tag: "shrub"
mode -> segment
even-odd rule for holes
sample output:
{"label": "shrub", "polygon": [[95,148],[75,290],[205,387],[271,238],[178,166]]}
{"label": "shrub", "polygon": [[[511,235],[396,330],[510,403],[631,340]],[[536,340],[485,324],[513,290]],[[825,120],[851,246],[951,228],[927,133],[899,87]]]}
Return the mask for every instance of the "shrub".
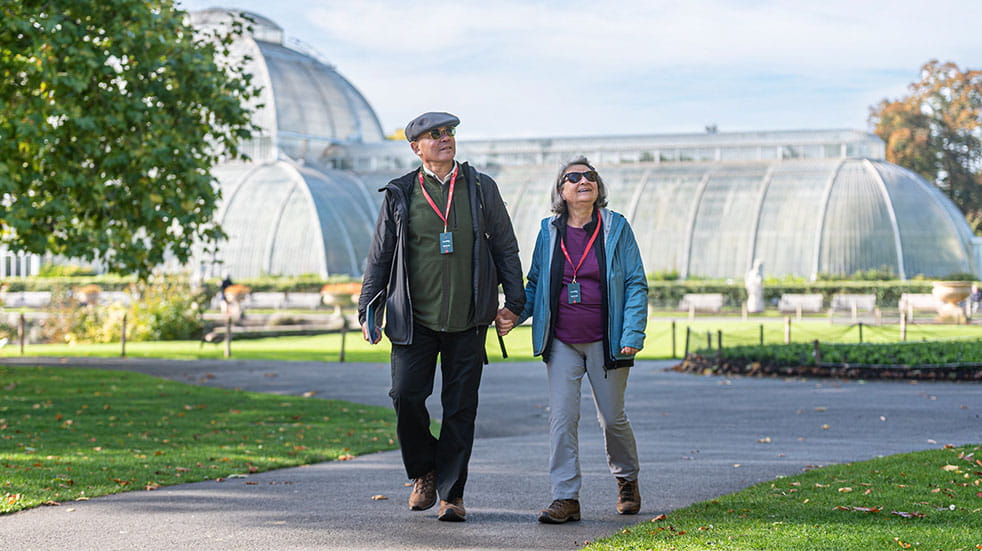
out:
{"label": "shrub", "polygon": [[127,321],[126,339],[134,341],[197,339],[203,329],[201,318],[205,302],[204,296],[199,292],[192,292],[186,277],[180,276],[155,274],[145,283],[131,283],[129,291],[134,300],[129,306],[118,303],[94,306],[81,306],[67,287],[59,286],[52,288],[52,299],[48,318],[41,324],[41,334],[47,342],[87,343],[106,343],[119,341],[124,315]]}

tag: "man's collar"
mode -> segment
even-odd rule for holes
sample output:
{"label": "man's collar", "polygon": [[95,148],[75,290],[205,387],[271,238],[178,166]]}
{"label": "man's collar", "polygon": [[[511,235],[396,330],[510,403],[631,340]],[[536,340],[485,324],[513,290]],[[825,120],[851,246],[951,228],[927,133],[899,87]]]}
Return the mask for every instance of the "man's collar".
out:
{"label": "man's collar", "polygon": [[455,159],[454,166],[450,168],[452,169],[447,173],[446,177],[441,180],[436,174],[431,171],[424,165],[422,165],[422,169],[426,175],[428,175],[442,184],[447,184],[450,180],[454,171],[454,168],[459,166],[459,164]]}

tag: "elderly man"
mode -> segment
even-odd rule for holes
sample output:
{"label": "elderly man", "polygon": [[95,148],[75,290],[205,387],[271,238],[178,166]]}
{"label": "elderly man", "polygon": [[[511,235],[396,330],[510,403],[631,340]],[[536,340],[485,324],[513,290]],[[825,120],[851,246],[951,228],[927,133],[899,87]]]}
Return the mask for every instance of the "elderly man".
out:
{"label": "elderly man", "polygon": [[[455,161],[455,132],[460,120],[445,112],[427,112],[411,120],[404,131],[414,153],[420,158],[422,166],[388,183],[368,255],[359,304],[359,317],[365,339],[374,344],[381,339],[378,329],[385,309],[385,333],[391,343],[392,398],[397,418],[397,433],[407,474],[414,482],[409,504],[411,510],[429,510],[440,497],[439,521],[465,521],[463,497],[473,440],[480,379],[486,358],[485,338],[488,325],[506,308],[509,315],[522,312],[525,298],[516,238],[495,181],[466,164]],[[441,395],[443,414],[439,438],[430,433],[430,418],[425,402],[433,390],[437,355],[440,359],[443,384]],[[503,310],[498,309],[498,282],[506,295]]]}

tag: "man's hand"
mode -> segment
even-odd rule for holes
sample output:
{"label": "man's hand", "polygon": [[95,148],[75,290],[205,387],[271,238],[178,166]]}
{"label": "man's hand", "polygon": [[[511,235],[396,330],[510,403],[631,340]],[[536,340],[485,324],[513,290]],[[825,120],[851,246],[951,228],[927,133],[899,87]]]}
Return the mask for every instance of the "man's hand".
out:
{"label": "man's hand", "polygon": [[626,355],[632,356],[637,354],[640,350],[641,349],[631,347],[629,346],[625,346],[620,350],[621,354]]}
{"label": "man's hand", "polygon": [[374,341],[370,338],[368,328],[368,323],[363,323],[361,327],[362,329],[363,338],[368,342],[372,344],[377,344],[381,339],[381,331],[378,332]]}
{"label": "man's hand", "polygon": [[517,315],[506,308],[500,308],[495,319],[495,324],[498,335],[503,336],[508,334],[513,329],[518,318]]}

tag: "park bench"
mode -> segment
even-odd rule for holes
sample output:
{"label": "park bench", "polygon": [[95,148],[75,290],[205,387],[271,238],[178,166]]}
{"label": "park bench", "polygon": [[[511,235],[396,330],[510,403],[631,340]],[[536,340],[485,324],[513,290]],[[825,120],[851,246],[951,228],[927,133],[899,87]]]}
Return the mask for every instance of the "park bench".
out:
{"label": "park bench", "polygon": [[875,322],[879,323],[880,313],[877,307],[875,294],[855,294],[839,293],[832,296],[828,313],[830,320],[832,320],[837,312],[848,312],[853,323],[857,322],[859,317],[860,312],[874,314]]}
{"label": "park bench", "polygon": [[711,312],[716,313],[720,312],[725,301],[724,295],[720,293],[689,293],[684,295],[678,306],[679,310],[688,311],[691,318],[696,311],[703,312]]}
{"label": "park bench", "polygon": [[281,309],[285,299],[285,293],[281,292],[250,292],[242,301],[242,307],[246,309]]}
{"label": "park bench", "polygon": [[[323,306],[321,294],[316,292],[289,292],[284,294],[283,301],[280,308],[293,309],[305,309],[316,310]],[[350,304],[353,308],[354,303]]]}
{"label": "park bench", "polygon": [[37,291],[33,292],[29,291],[10,292],[8,291],[0,295],[0,304],[6,307],[13,308],[44,308],[50,305],[51,299],[51,293],[48,291]]}
{"label": "park bench", "polygon": [[899,310],[903,313],[907,313],[907,320],[914,320],[914,312],[931,312],[936,314],[942,303],[932,293],[903,293],[898,303]]}
{"label": "park bench", "polygon": [[778,306],[779,311],[783,313],[795,313],[800,320],[803,312],[817,313],[823,311],[824,298],[822,294],[786,293],[781,296]]}

